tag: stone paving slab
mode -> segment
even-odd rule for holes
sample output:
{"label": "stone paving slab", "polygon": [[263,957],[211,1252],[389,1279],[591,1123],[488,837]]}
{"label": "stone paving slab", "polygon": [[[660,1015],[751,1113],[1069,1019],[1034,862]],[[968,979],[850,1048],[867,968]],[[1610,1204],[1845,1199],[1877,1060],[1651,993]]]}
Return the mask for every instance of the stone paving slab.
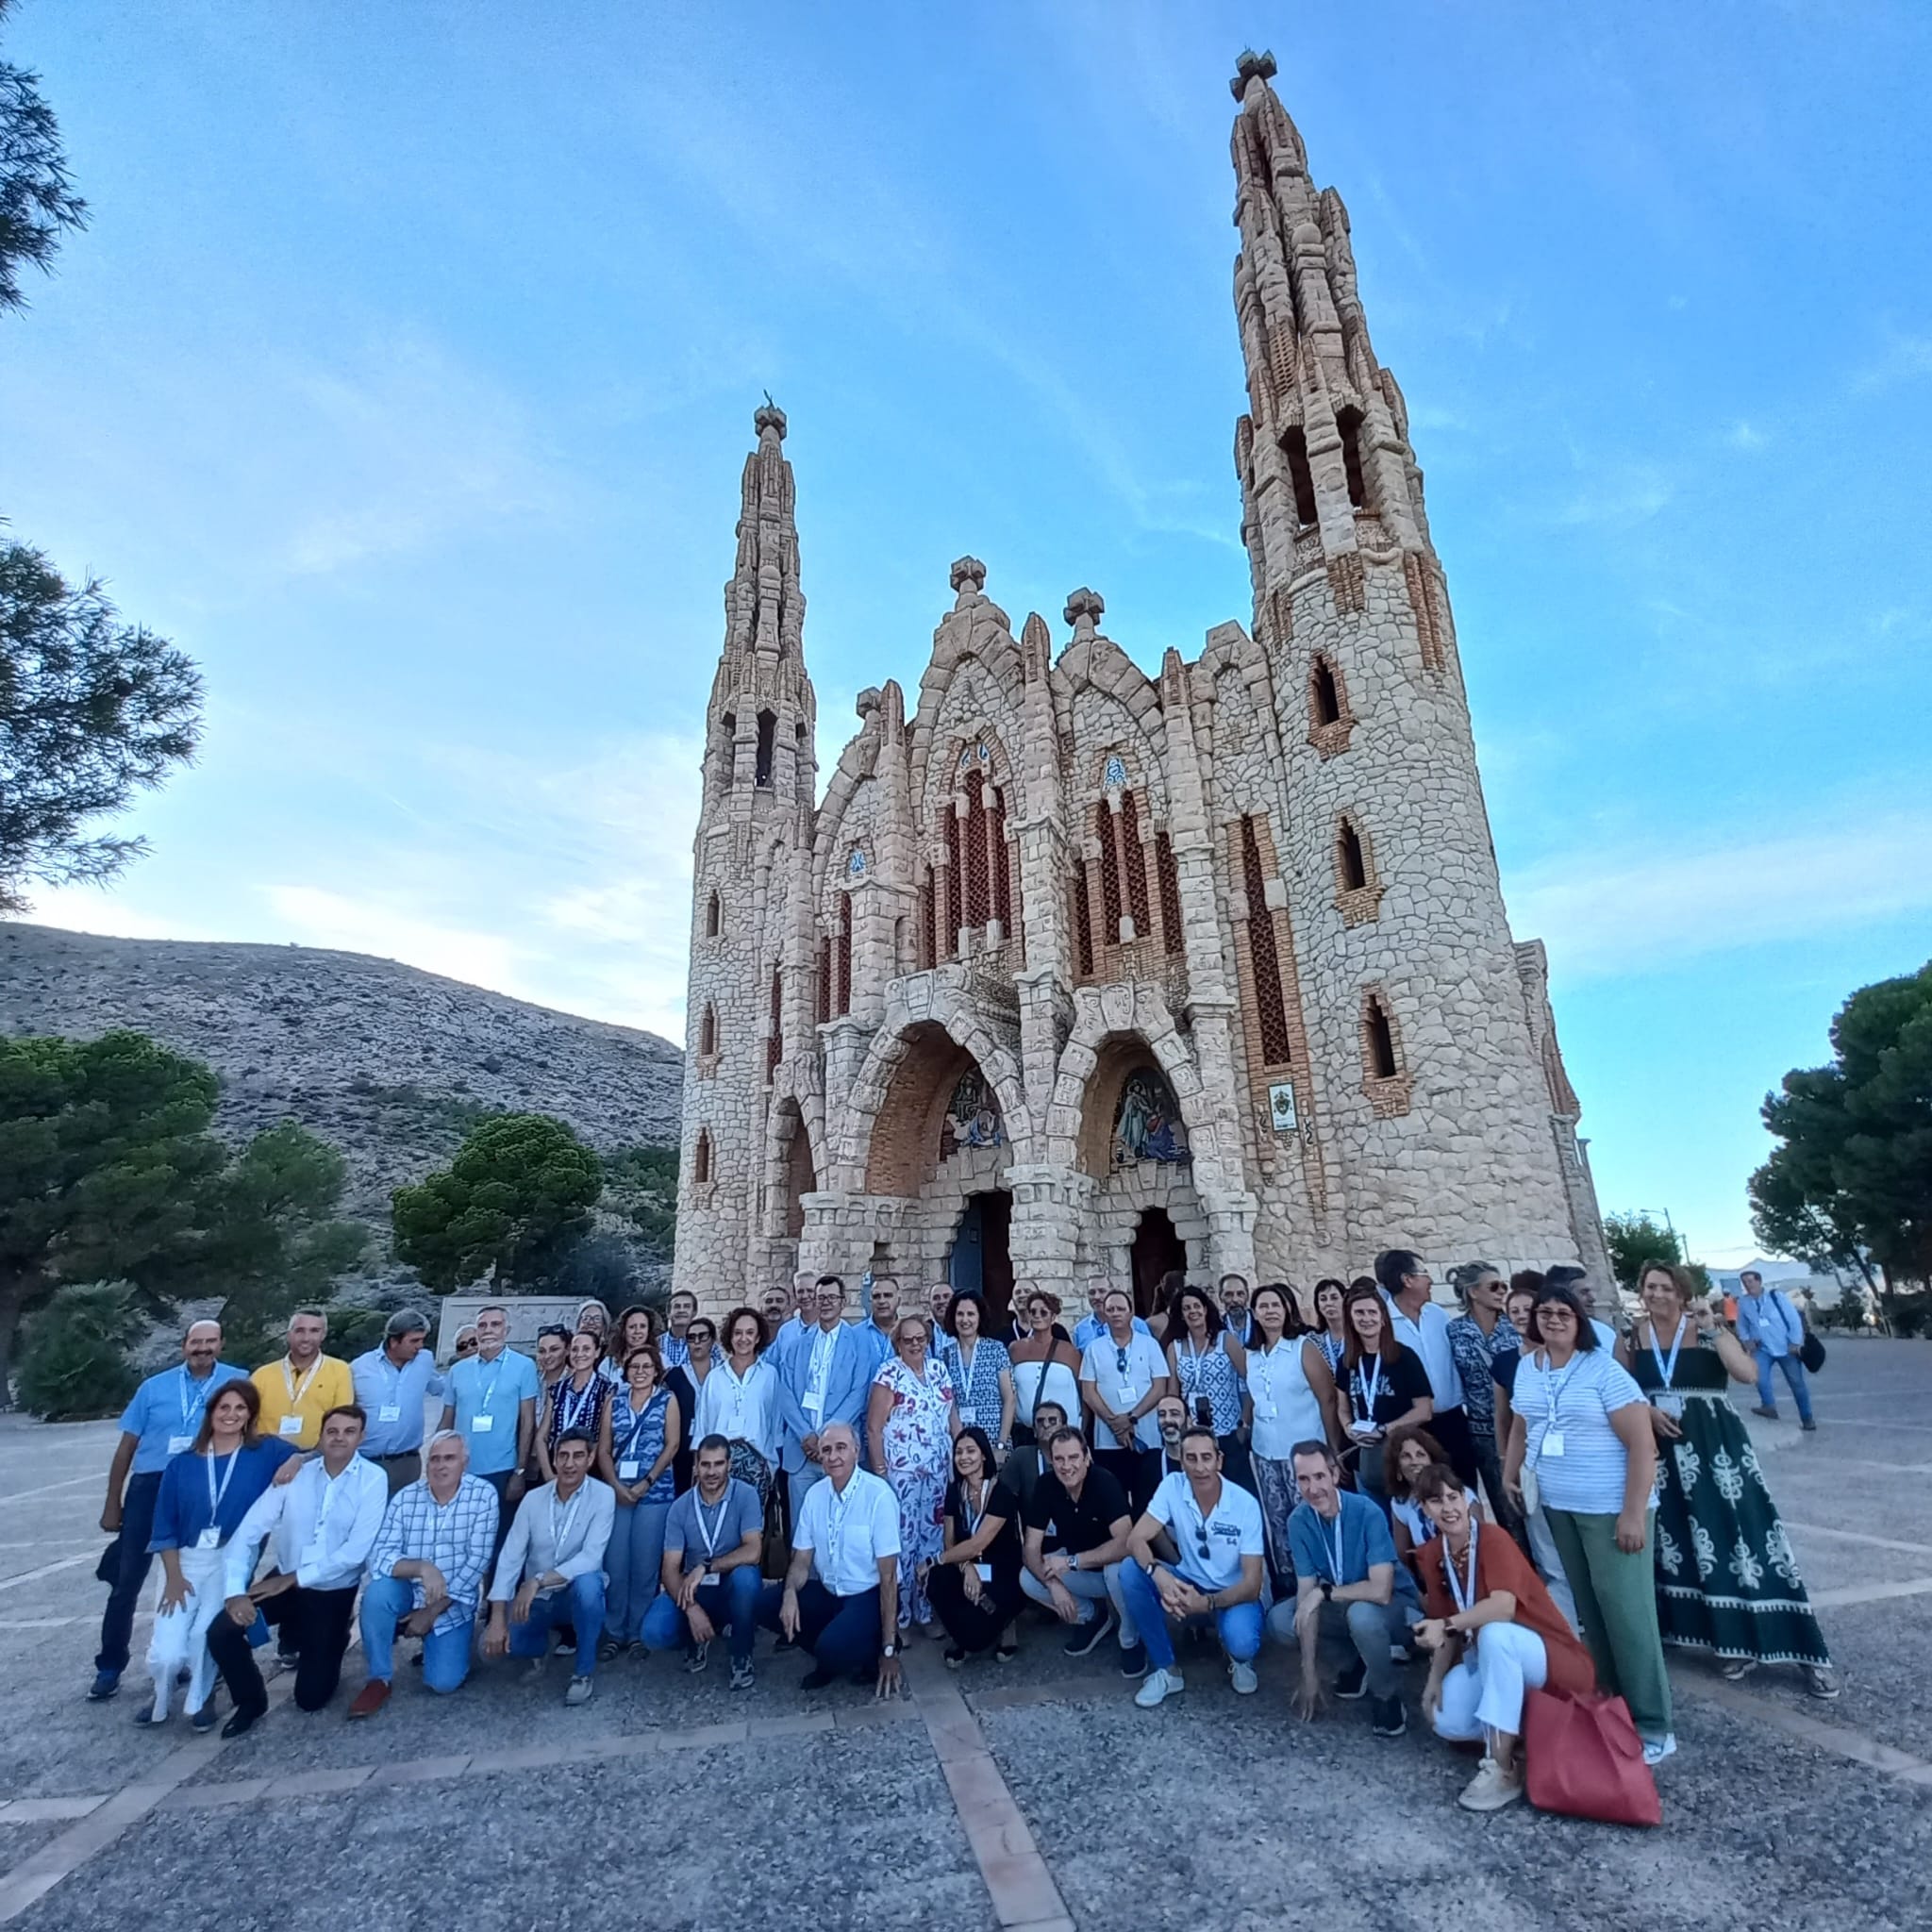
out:
{"label": "stone paving slab", "polygon": [[236,1811],[204,1808],[160,1810],[89,1863],[84,1882],[60,1885],[13,1922],[24,1932],[85,1932],[137,1924],[146,1932],[190,1932],[259,1925],[335,1931],[354,1922],[482,1932],[525,1932],[532,1926],[685,1928],[738,1932],[768,1925],[827,1925],[893,1932],[923,1923],[990,1932],[996,1923],[937,1766],[915,1725],[851,1737],[815,1735],[769,1742],[760,1752],[638,1770],[596,1764],[520,1775],[470,1775],[459,1786],[386,1786]]}

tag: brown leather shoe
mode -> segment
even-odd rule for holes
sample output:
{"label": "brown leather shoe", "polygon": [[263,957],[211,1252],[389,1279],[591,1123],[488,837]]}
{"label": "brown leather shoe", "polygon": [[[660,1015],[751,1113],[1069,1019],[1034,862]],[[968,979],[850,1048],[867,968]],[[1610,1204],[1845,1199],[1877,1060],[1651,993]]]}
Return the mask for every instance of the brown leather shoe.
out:
{"label": "brown leather shoe", "polygon": [[350,1720],[366,1719],[380,1711],[389,1700],[391,1690],[389,1681],[371,1678],[365,1683],[348,1708],[347,1715]]}

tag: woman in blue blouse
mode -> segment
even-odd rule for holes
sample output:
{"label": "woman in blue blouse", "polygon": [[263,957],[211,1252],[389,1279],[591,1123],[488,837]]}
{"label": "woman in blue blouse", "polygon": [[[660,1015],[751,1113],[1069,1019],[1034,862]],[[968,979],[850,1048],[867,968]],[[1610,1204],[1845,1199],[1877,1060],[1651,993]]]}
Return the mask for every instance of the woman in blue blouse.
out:
{"label": "woman in blue blouse", "polygon": [[604,1408],[599,1423],[598,1472],[613,1491],[618,1508],[604,1564],[609,1580],[605,1627],[598,1656],[607,1662],[627,1644],[641,1652],[641,1625],[658,1588],[666,1521],[675,1492],[673,1469],[681,1441],[679,1409],[663,1382],[658,1347],[655,1340],[631,1350],[625,1362],[625,1384]]}
{"label": "woman in blue blouse", "polygon": [[1001,1459],[1011,1445],[1015,1406],[1010,1357],[1004,1343],[984,1334],[985,1302],[974,1292],[954,1292],[941,1324],[944,1331],[938,1353],[953,1382],[962,1427],[975,1425],[986,1431]]}
{"label": "woman in blue blouse", "polygon": [[226,1382],[208,1401],[191,1449],[168,1461],[158,1494],[149,1549],[162,1559],[163,1574],[146,1661],[155,1687],[152,1702],[134,1720],[142,1724],[165,1723],[170,1690],[180,1668],[192,1669],[184,1707],[196,1730],[211,1729],[216,1716],[211,1699],[216,1672],[206,1643],[208,1627],[225,1607],[225,1546],[250,1508],[270,1486],[278,1468],[297,1452],[288,1443],[256,1435],[260,1395],[251,1380]]}

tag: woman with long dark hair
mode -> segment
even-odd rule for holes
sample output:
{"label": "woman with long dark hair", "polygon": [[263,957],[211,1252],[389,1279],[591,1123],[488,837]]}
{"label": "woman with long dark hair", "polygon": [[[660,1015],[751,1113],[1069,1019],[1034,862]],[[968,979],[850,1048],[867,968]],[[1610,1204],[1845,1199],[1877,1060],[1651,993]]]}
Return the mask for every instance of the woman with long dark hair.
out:
{"label": "woman with long dark hair", "polygon": [[1338,1277],[1324,1277],[1316,1283],[1313,1295],[1315,1339],[1327,1362],[1331,1375],[1340,1382],[1346,1347],[1346,1331],[1343,1313],[1346,1286]]}
{"label": "woman with long dark hair", "polygon": [[1170,1301],[1163,1342],[1174,1385],[1187,1406],[1191,1421],[1210,1427],[1223,1453],[1223,1475],[1252,1493],[1254,1482],[1247,1447],[1241,1438],[1243,1411],[1242,1381],[1247,1369],[1247,1353],[1226,1329],[1214,1300],[1204,1288],[1183,1284]]}
{"label": "woman with long dark hair", "polygon": [[991,1443],[986,1430],[976,1424],[962,1426],[953,1443],[953,1478],[944,1496],[942,1546],[927,1574],[926,1586],[932,1607],[951,1640],[944,1661],[956,1669],[973,1656],[992,1648],[1002,1663],[1017,1653],[1013,1623],[1024,1599],[1020,1581],[1023,1557],[1020,1498],[996,1477]]}
{"label": "woman with long dark hair", "polygon": [[595,1441],[613,1387],[598,1373],[602,1341],[590,1330],[581,1328],[573,1335],[567,1347],[566,1371],[547,1393],[536,1434],[536,1455],[542,1482],[555,1480],[555,1447],[565,1432],[583,1431]]}
{"label": "woman with long dark hair", "polygon": [[1347,1334],[1344,1376],[1340,1385],[1343,1428],[1354,1449],[1357,1485],[1390,1515],[1382,1449],[1389,1432],[1398,1426],[1425,1424],[1433,1413],[1433,1399],[1426,1373],[1420,1359],[1394,1337],[1380,1291],[1373,1285],[1350,1287],[1344,1297],[1343,1317]]}
{"label": "woman with long dark hair", "polygon": [[1313,1440],[1340,1448],[1336,1386],[1315,1334],[1295,1332],[1301,1327],[1289,1291],[1282,1284],[1270,1283],[1257,1291],[1252,1300],[1253,1341],[1247,1352],[1247,1387],[1252,1407],[1251,1462],[1257,1496],[1261,1506],[1269,1561],[1279,1591],[1291,1598],[1295,1587],[1288,1521],[1300,1501],[1291,1460],[1294,1445]]}

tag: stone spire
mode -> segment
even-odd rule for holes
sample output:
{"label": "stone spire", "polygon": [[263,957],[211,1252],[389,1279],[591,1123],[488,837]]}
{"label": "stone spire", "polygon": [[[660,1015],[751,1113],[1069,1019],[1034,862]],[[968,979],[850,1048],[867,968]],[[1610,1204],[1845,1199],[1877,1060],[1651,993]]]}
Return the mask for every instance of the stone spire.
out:
{"label": "stone spire", "polygon": [[799,549],[794,515],[794,490],[791,467],[781,452],[788,418],[768,397],[754,416],[758,444],[746,459],[742,476],[736,566],[725,591],[727,654],[747,651],[768,658],[800,657],[805,606],[799,584]]}

